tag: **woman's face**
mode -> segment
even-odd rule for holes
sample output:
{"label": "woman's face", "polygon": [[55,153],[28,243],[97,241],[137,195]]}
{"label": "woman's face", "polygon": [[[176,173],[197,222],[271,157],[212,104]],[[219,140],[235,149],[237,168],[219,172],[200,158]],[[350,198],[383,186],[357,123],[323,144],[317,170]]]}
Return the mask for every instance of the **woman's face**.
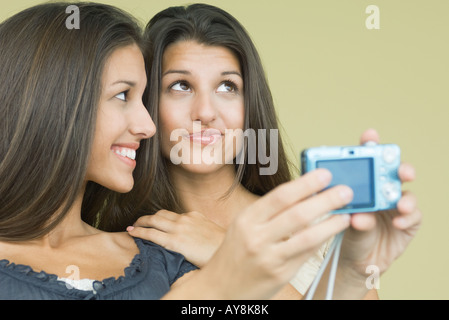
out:
{"label": "woman's face", "polygon": [[147,81],[143,56],[137,45],[130,45],[114,51],[106,63],[102,78],[102,91],[98,108],[95,133],[86,179],[97,183],[109,189],[119,192],[129,192],[134,185],[133,172],[136,165],[136,152],[142,139],[147,139],[154,135],[156,129],[150,116],[142,102],[142,98]]}
{"label": "woman's face", "polygon": [[229,49],[219,46],[211,46],[200,44],[194,41],[179,41],[168,46],[163,55],[162,72],[162,87],[160,95],[159,115],[162,138],[162,151],[165,157],[170,159],[172,163],[180,164],[181,167],[192,172],[203,173],[211,172],[221,167],[226,163],[232,163],[239,146],[238,131],[234,131],[238,143],[233,143],[228,130],[243,129],[244,121],[244,99],[243,90],[244,86],[240,64],[237,58]]}

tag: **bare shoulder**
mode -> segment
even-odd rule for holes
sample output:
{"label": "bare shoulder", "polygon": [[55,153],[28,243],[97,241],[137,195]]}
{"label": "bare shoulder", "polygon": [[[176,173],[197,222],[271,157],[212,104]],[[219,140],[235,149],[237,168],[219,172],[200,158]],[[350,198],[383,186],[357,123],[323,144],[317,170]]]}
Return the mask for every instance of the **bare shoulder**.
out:
{"label": "bare shoulder", "polygon": [[111,247],[115,247],[116,250],[125,250],[126,252],[130,252],[136,254],[139,250],[135,241],[133,237],[132,237],[126,232],[113,232],[109,233],[105,232],[105,233],[102,234],[103,239],[109,243],[110,243]]}

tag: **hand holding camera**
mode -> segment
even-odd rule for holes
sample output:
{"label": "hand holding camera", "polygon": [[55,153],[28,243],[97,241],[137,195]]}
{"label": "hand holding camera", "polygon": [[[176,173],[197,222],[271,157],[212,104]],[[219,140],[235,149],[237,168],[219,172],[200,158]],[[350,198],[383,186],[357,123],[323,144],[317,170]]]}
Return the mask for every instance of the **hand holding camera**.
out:
{"label": "hand holding camera", "polygon": [[[404,163],[398,164],[399,149],[393,145],[373,145],[379,143],[379,136],[375,130],[368,130],[363,133],[360,141],[362,145],[370,142],[364,151],[348,148],[329,150],[335,154],[339,153],[338,157],[329,159],[328,168],[336,174],[337,180],[341,178],[342,171],[348,168],[346,161],[353,162],[348,173],[349,177],[346,182],[354,187],[354,199],[349,205],[333,211],[333,213],[351,213],[351,224],[344,234],[338,266],[338,275],[336,279],[361,290],[367,290],[365,283],[367,276],[366,270],[368,266],[376,266],[380,273],[384,272],[404,251],[417,232],[421,224],[422,214],[417,207],[415,195],[407,191],[402,192],[397,186],[415,179],[415,172],[413,166]],[[341,286],[335,285],[334,297],[342,299],[346,297],[347,287],[340,291]],[[366,157],[365,151],[373,152],[371,156]],[[348,152],[343,158],[341,153]],[[350,154],[350,150],[355,150],[354,154]],[[305,159],[306,164],[311,159]],[[335,181],[340,184],[345,181]],[[337,162],[342,159],[342,163]]]}
{"label": "hand holding camera", "polygon": [[[191,299],[200,299],[206,296],[210,299],[219,298],[247,299],[252,298],[266,299],[271,297],[287,283],[296,274],[299,267],[329,238],[345,230],[339,261],[335,287],[333,296],[337,299],[348,298],[352,299],[363,298],[368,290],[365,285],[367,265],[377,265],[381,272],[385,271],[398,256],[402,254],[420,226],[422,213],[417,209],[415,198],[411,193],[405,192],[399,200],[391,200],[390,204],[395,202],[395,208],[377,212],[332,215],[327,219],[320,219],[330,212],[334,212],[354,201],[353,193],[349,187],[340,185],[328,188],[332,178],[327,169],[316,169],[299,178],[279,186],[255,202],[240,213],[229,227],[223,242],[209,262],[198,273],[194,273],[186,282],[196,279],[195,286],[203,288],[198,296],[191,294]],[[397,169],[397,175],[390,175],[401,183],[414,180],[414,170],[412,166],[402,163]],[[362,135],[361,144],[371,141],[378,143],[379,139],[376,131],[368,130]],[[326,293],[327,281],[320,281],[315,298],[323,298]],[[210,289],[210,279],[215,279],[214,288],[224,289],[214,297]],[[175,298],[186,286],[171,291],[171,297]]]}
{"label": "hand holding camera", "polygon": [[[403,253],[409,243],[413,238],[421,225],[422,215],[417,206],[416,198],[411,192],[403,191],[402,196],[396,203],[396,207],[391,209],[373,213],[360,213],[352,216],[351,221],[351,227],[345,235],[343,246],[347,247],[342,253],[342,263],[347,259],[352,259],[357,250],[363,250],[366,259],[364,269],[359,271],[365,272],[366,265],[377,265],[382,273],[392,262]],[[402,183],[415,181],[415,172],[414,167],[409,164],[401,163],[398,169],[398,178]],[[372,130],[368,130],[361,136],[361,143],[365,143],[369,141],[379,142],[379,138],[376,131]]]}

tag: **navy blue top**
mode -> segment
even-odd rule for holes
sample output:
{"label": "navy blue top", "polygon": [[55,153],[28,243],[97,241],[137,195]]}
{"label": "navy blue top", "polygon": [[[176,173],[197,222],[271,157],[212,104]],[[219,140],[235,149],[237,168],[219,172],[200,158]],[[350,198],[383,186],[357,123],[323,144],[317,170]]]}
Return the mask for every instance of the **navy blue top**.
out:
{"label": "navy blue top", "polygon": [[159,299],[169,291],[170,287],[179,277],[192,270],[197,268],[184,259],[182,255],[145,240],[134,238],[140,252],[133,259],[130,265],[124,270],[125,276],[114,277],[94,282],[94,291],[85,291],[72,288],[62,281],[58,280],[58,276],[42,272],[36,272],[29,266],[11,263],[7,260],[0,260],[0,299],[24,299],[28,300],[47,299],[71,299],[126,300]]}

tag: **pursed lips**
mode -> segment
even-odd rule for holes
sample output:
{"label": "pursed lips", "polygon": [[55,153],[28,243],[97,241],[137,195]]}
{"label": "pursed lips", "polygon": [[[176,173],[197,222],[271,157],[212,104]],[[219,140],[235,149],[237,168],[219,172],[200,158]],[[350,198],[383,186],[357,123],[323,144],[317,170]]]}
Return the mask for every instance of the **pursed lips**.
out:
{"label": "pursed lips", "polygon": [[220,139],[222,138],[222,134],[218,129],[214,129],[210,129],[202,130],[202,131],[189,134],[189,136],[184,137],[187,138],[194,142],[200,143],[204,145],[207,145],[212,144],[216,142]]}

